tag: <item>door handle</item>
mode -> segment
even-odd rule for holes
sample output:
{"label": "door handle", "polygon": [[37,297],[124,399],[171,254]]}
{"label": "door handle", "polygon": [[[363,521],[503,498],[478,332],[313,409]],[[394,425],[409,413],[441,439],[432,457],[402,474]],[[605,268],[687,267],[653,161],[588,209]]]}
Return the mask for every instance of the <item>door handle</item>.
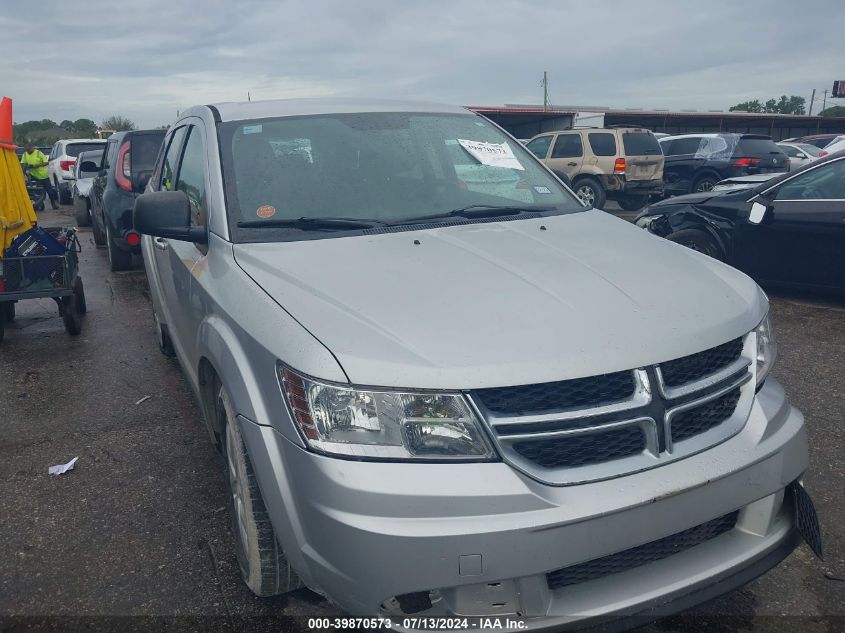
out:
{"label": "door handle", "polygon": [[577,162],[568,162],[567,165],[570,166],[577,166]]}
{"label": "door handle", "polygon": [[168,243],[166,239],[159,237],[153,237],[153,243],[154,247],[160,250],[164,251],[168,249]]}

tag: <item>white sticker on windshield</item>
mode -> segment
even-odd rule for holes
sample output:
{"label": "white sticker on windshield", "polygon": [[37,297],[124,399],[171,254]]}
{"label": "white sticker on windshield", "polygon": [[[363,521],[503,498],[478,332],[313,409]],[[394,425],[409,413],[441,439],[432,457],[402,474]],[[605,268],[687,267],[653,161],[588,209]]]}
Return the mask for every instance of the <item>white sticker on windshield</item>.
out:
{"label": "white sticker on windshield", "polygon": [[241,129],[244,135],[261,133],[264,127],[260,124],[257,125],[253,125],[245,126]]}
{"label": "white sticker on windshield", "polygon": [[498,167],[520,170],[524,170],[524,168],[519,162],[507,142],[500,144],[474,141],[462,139],[457,139],[461,146],[482,164]]}

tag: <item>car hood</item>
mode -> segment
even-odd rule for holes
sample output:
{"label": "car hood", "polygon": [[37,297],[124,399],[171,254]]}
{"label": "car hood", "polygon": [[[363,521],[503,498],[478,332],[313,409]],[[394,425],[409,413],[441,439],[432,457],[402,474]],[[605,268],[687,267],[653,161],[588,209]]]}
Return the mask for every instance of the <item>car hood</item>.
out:
{"label": "car hood", "polygon": [[284,243],[235,244],[235,260],[249,276],[333,353],[351,382],[366,385],[443,389],[463,389],[553,381],[640,367],[700,351],[746,333],[758,325],[768,308],[764,294],[747,276],[715,260],[652,235],[601,211],[588,211],[569,215]]}

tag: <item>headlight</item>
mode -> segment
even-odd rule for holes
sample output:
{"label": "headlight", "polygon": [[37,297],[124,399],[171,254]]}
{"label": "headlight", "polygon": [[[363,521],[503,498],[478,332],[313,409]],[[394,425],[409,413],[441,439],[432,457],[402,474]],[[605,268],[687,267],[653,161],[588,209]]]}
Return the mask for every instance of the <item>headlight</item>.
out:
{"label": "headlight", "polygon": [[768,313],[755,331],[757,351],[756,356],[756,382],[758,389],[762,384],[773,367],[777,354],[777,345],[771,321],[770,313]]}
{"label": "headlight", "polygon": [[295,425],[309,446],[319,452],[362,458],[413,460],[482,460],[494,458],[495,454],[478,420],[461,395],[449,394],[359,390],[354,388],[328,384],[302,376],[280,364],[278,370],[281,386]]}

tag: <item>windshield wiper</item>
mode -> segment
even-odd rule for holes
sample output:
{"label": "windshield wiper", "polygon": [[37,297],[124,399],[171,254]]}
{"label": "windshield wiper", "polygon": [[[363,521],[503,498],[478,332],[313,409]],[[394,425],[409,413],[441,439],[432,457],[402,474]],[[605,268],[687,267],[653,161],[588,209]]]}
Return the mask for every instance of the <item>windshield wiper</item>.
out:
{"label": "windshield wiper", "polygon": [[461,218],[472,219],[512,216],[518,216],[524,213],[528,213],[552,211],[556,208],[547,206],[540,207],[504,206],[475,204],[463,207],[446,212],[413,218],[392,223],[391,226],[397,226],[425,222],[432,220],[453,218],[457,217]]}
{"label": "windshield wiper", "polygon": [[294,219],[277,219],[238,221],[237,226],[241,228],[296,228],[304,230],[330,230],[334,229],[359,230],[368,229],[387,224],[379,220],[333,217],[302,217]]}

